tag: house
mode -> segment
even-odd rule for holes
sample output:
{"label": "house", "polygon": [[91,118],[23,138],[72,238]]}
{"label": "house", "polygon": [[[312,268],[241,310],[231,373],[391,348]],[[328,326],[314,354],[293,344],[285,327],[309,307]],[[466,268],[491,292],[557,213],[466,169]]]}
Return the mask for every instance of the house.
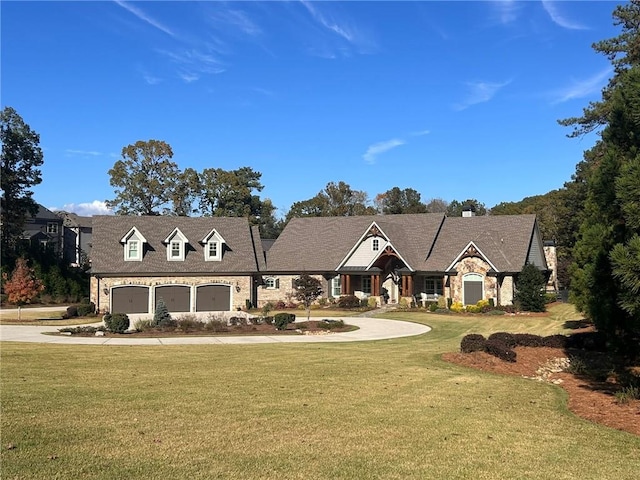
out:
{"label": "house", "polygon": [[22,238],[34,245],[38,245],[44,249],[50,249],[57,254],[61,254],[62,244],[63,221],[56,214],[41,205],[38,205],[38,211],[35,216],[26,219],[23,229],[23,233]]}
{"label": "house", "polygon": [[349,294],[361,297],[374,296],[379,304],[384,293],[393,304],[404,298],[421,302],[435,301],[442,297],[465,305],[477,303],[480,299],[492,299],[496,305],[510,305],[514,297],[514,279],[526,263],[532,263],[548,274],[543,245],[535,215],[446,217],[440,213],[351,217],[313,217],[292,219],[268,252],[267,261],[268,270],[260,296],[260,303],[292,295],[292,282],[301,271],[322,278],[325,292],[332,296]]}
{"label": "house", "polygon": [[64,261],[73,266],[79,266],[88,262],[90,258],[92,235],[92,217],[86,216],[78,216],[77,214],[63,211],[57,211],[56,214],[62,221],[63,232],[62,237],[62,254]]}
{"label": "house", "polygon": [[91,271],[90,296],[99,311],[105,311],[140,314],[153,313],[157,303],[161,297],[171,312],[202,312],[238,310],[245,307],[248,302],[257,303],[257,288],[260,275],[266,268],[258,228],[250,226],[246,218],[151,216],[93,216],[92,264]]}
{"label": "house", "polygon": [[510,305],[513,301],[517,275],[527,263],[534,264],[547,275],[551,275],[535,215],[497,216],[476,216],[466,211],[462,217],[447,217],[442,214],[415,214],[339,217],[309,217],[292,219],[275,242],[262,242],[257,229],[241,218],[190,217],[98,216],[93,218],[91,299],[101,311],[150,314],[161,296],[171,312],[193,312],[230,311],[290,299],[294,296],[294,281],[303,272],[321,279],[325,296],[355,295],[361,298],[373,298],[376,303],[410,301],[444,301],[473,304],[482,299],[490,299],[497,305]]}

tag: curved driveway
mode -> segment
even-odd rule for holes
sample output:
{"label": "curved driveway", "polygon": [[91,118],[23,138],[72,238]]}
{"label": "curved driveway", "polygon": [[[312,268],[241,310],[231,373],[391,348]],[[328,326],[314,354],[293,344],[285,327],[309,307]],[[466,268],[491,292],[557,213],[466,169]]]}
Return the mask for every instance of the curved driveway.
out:
{"label": "curved driveway", "polygon": [[297,343],[346,342],[379,340],[419,335],[431,331],[430,327],[411,322],[365,317],[343,317],[344,322],[360,328],[349,332],[318,335],[228,336],[185,336],[162,338],[78,337],[59,335],[44,335],[44,333],[56,332],[63,326],[34,326],[0,325],[0,341],[30,342],[35,343],[64,344],[119,345],[175,345],[198,344],[253,344],[276,343]]}

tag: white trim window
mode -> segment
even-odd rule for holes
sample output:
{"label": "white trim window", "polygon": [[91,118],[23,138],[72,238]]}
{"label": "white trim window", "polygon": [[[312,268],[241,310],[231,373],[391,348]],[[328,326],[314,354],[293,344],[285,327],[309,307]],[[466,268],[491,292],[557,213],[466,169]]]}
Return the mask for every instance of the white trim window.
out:
{"label": "white trim window", "polygon": [[132,227],[129,231],[120,241],[124,247],[124,261],[142,261],[144,244],[147,242],[144,236],[138,231],[136,227]]}
{"label": "white trim window", "polygon": [[206,261],[217,261],[221,260],[221,243],[216,240],[210,240],[206,245]]}
{"label": "white trim window", "polygon": [[178,229],[180,228],[175,228],[163,242],[163,243],[167,245],[167,261],[185,261],[186,247],[188,241],[187,237]]}
{"label": "white trim window", "polygon": [[279,288],[279,279],[275,277],[266,277],[264,281],[264,288],[270,290],[280,289]]}
{"label": "white trim window", "polygon": [[380,247],[380,239],[378,238],[373,238],[371,243],[372,251],[379,251]]}
{"label": "white trim window", "polygon": [[136,261],[141,259],[140,248],[140,241],[136,239],[131,239],[126,242],[125,256],[125,260],[136,260]]}
{"label": "white trim window", "polygon": [[50,234],[57,234],[58,232],[58,224],[54,222],[49,222],[47,225],[47,233]]}
{"label": "white trim window", "polygon": [[170,247],[170,255],[171,259],[180,259],[182,256],[182,242],[175,240],[171,242]]}
{"label": "white trim window", "polygon": [[341,286],[341,276],[339,275],[331,279],[331,287],[330,285],[331,292],[331,296],[334,297],[340,297],[342,293]]}

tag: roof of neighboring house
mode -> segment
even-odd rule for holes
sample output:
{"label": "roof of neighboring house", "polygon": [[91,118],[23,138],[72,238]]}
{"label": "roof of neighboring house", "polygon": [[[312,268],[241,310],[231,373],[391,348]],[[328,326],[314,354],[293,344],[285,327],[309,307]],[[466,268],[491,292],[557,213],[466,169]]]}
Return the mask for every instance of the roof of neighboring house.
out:
{"label": "roof of neighboring house", "polygon": [[425,260],[444,217],[441,213],[429,214],[378,215],[341,217],[307,217],[291,219],[284,230],[267,253],[267,264],[269,272],[322,272],[335,270],[371,225],[374,221],[389,239],[399,253],[411,264]]}
{"label": "roof of neighboring house", "polygon": [[441,229],[431,253],[421,269],[428,271],[445,271],[450,265],[462,252],[471,240],[476,246],[496,268],[499,272],[519,272],[525,264],[536,222],[536,215],[508,215],[457,217],[447,217]]}
{"label": "roof of neighboring house", "polygon": [[[92,271],[93,275],[108,274],[143,274],[170,273],[175,275],[184,274],[202,274],[249,273],[264,270],[264,261],[258,229],[250,227],[247,218],[154,216],[93,216]],[[147,240],[143,261],[124,261],[124,246],[120,241],[130,231],[134,226]],[[167,245],[162,243],[175,228],[179,228],[190,243],[183,261],[167,261]],[[221,261],[205,261],[204,248],[200,241],[214,229],[226,240],[226,247]]]}
{"label": "roof of neighboring house", "polygon": [[38,203],[38,211],[36,215],[27,219],[25,226],[26,228],[29,223],[33,223],[37,220],[45,220],[50,221],[61,222],[61,219],[54,213]]}
{"label": "roof of neighboring house", "polygon": [[67,227],[77,227],[92,228],[92,221],[93,217],[89,216],[80,216],[73,212],[57,211],[55,214],[63,220],[63,225]]}

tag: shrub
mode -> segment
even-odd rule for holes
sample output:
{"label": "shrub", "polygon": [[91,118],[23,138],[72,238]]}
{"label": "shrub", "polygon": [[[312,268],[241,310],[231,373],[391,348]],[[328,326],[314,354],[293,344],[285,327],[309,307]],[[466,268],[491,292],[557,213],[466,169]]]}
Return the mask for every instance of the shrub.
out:
{"label": "shrub", "polygon": [[479,334],[468,334],[463,337],[461,341],[460,347],[461,353],[469,353],[477,351],[485,351],[485,344],[486,340],[484,336]]}
{"label": "shrub", "polygon": [[454,302],[449,307],[451,311],[458,313],[464,311],[464,307],[461,302]]}
{"label": "shrub", "polygon": [[215,318],[209,318],[204,325],[204,329],[208,331],[219,333],[221,332],[225,332],[229,331],[226,320]]}
{"label": "shrub", "polygon": [[633,400],[640,400],[640,387],[636,386],[625,386],[614,394],[617,403],[622,404],[626,404]]}
{"label": "shrub", "polygon": [[557,295],[554,293],[545,293],[545,304],[547,304],[554,303],[557,299]]}
{"label": "shrub", "polygon": [[83,297],[80,302],[80,303],[84,305],[88,305],[90,302],[90,298],[88,297]]}
{"label": "shrub", "polygon": [[587,364],[581,357],[577,356],[570,356],[569,359],[569,365],[564,371],[574,374],[579,375],[585,374],[589,371]]}
{"label": "shrub", "polygon": [[566,343],[566,347],[569,348],[582,349],[592,351],[605,351],[607,346],[605,338],[603,334],[599,332],[582,332],[573,334],[567,337]]}
{"label": "shrub", "polygon": [[481,311],[480,307],[476,305],[468,305],[465,307],[465,311],[468,313],[480,313]]}
{"label": "shrub", "polygon": [[[246,318],[244,317],[234,317],[236,316],[229,318],[229,325],[234,326],[247,326],[248,322]],[[284,315],[288,315],[290,314],[286,314]]]}
{"label": "shrub", "polygon": [[105,332],[105,328],[101,326],[97,327],[91,326],[78,326],[76,327],[67,327],[59,329],[59,332],[63,333],[80,334],[94,334],[99,331]]}
{"label": "shrub", "polygon": [[492,334],[488,338],[488,340],[496,341],[501,343],[508,348],[514,348],[517,344],[514,334],[506,332],[497,332]]}
{"label": "shrub", "polygon": [[425,308],[432,312],[436,310],[438,307],[438,303],[434,301],[427,301],[429,302],[425,302]]}
{"label": "shrub", "polygon": [[567,344],[567,337],[561,334],[552,335],[543,337],[542,342],[542,346],[554,348],[565,348]]}
{"label": "shrub", "polygon": [[516,345],[520,346],[529,347],[539,347],[543,345],[543,341],[541,336],[533,334],[523,333],[518,333],[513,335],[514,339],[515,339]]}
{"label": "shrub", "polygon": [[326,319],[324,319],[319,322],[318,323],[318,327],[323,329],[327,329],[331,330],[332,329],[341,328],[345,326],[344,321],[342,320]]}
{"label": "shrub", "polygon": [[328,299],[325,297],[320,297],[318,300],[318,305],[320,305],[322,307],[327,305],[328,303]]}
{"label": "shrub", "polygon": [[410,308],[410,304],[409,300],[405,297],[401,297],[398,303],[398,307],[401,309],[406,309]]}
{"label": "shrub", "polygon": [[66,318],[70,318],[77,317],[78,315],[78,309],[76,306],[72,305],[70,306],[68,306],[66,310]]}
{"label": "shrub", "polygon": [[139,319],[141,320],[137,320],[134,324],[134,328],[136,332],[142,332],[147,331],[153,328],[152,324],[152,320],[146,319]]}
{"label": "shrub", "polygon": [[439,296],[437,302],[438,308],[440,309],[444,309],[448,307],[446,298],[442,296]]}
{"label": "shrub", "polygon": [[541,312],[545,311],[545,294],[544,290],[546,282],[542,271],[532,264],[526,264],[518,275],[516,282],[516,292],[515,297],[516,301],[520,303],[522,310],[526,311]]}
{"label": "shrub", "polygon": [[275,306],[276,309],[281,310],[287,308],[287,303],[281,300],[277,302]]}
{"label": "shrub", "polygon": [[376,308],[377,306],[377,299],[374,297],[368,297],[367,302],[367,307],[370,308]]}
{"label": "shrub", "polygon": [[153,319],[153,326],[165,327],[170,326],[175,323],[174,322],[162,297],[160,297],[157,303]]}
{"label": "shrub", "polygon": [[85,316],[91,315],[95,313],[95,303],[91,302],[87,304],[81,304],[77,306],[77,310],[78,316],[84,317]]}
{"label": "shrub", "polygon": [[490,303],[489,300],[483,299],[479,300],[476,304],[477,309],[478,308],[480,313],[485,313],[491,309]]}
{"label": "shrub", "polygon": [[358,308],[360,305],[360,300],[354,295],[345,295],[347,296],[343,296],[338,299],[338,307],[343,308]]}
{"label": "shrub", "polygon": [[262,317],[262,321],[263,320],[265,324],[270,325],[272,325],[274,322],[274,317],[272,316],[266,316]]}
{"label": "shrub", "polygon": [[510,362],[515,362],[517,357],[516,352],[506,346],[501,342],[495,339],[491,340],[488,339],[485,343],[485,351],[490,354],[505,361]]}
{"label": "shrub", "polygon": [[277,330],[285,330],[289,324],[295,321],[295,314],[285,313],[277,313],[274,318],[274,323]]}
{"label": "shrub", "polygon": [[198,331],[203,329],[204,325],[195,315],[184,315],[175,320],[176,327],[186,332],[189,331]]}
{"label": "shrub", "polygon": [[490,298],[488,299],[489,305],[492,309],[495,307],[495,303],[494,298]]}
{"label": "shrub", "polygon": [[451,311],[445,308],[437,308],[435,311],[435,313],[447,314],[451,313],[449,312]]}
{"label": "shrub", "polygon": [[128,315],[121,313],[116,313],[112,314],[108,314],[104,316],[104,320],[107,330],[114,333],[123,333],[127,331],[130,325],[130,321]]}

